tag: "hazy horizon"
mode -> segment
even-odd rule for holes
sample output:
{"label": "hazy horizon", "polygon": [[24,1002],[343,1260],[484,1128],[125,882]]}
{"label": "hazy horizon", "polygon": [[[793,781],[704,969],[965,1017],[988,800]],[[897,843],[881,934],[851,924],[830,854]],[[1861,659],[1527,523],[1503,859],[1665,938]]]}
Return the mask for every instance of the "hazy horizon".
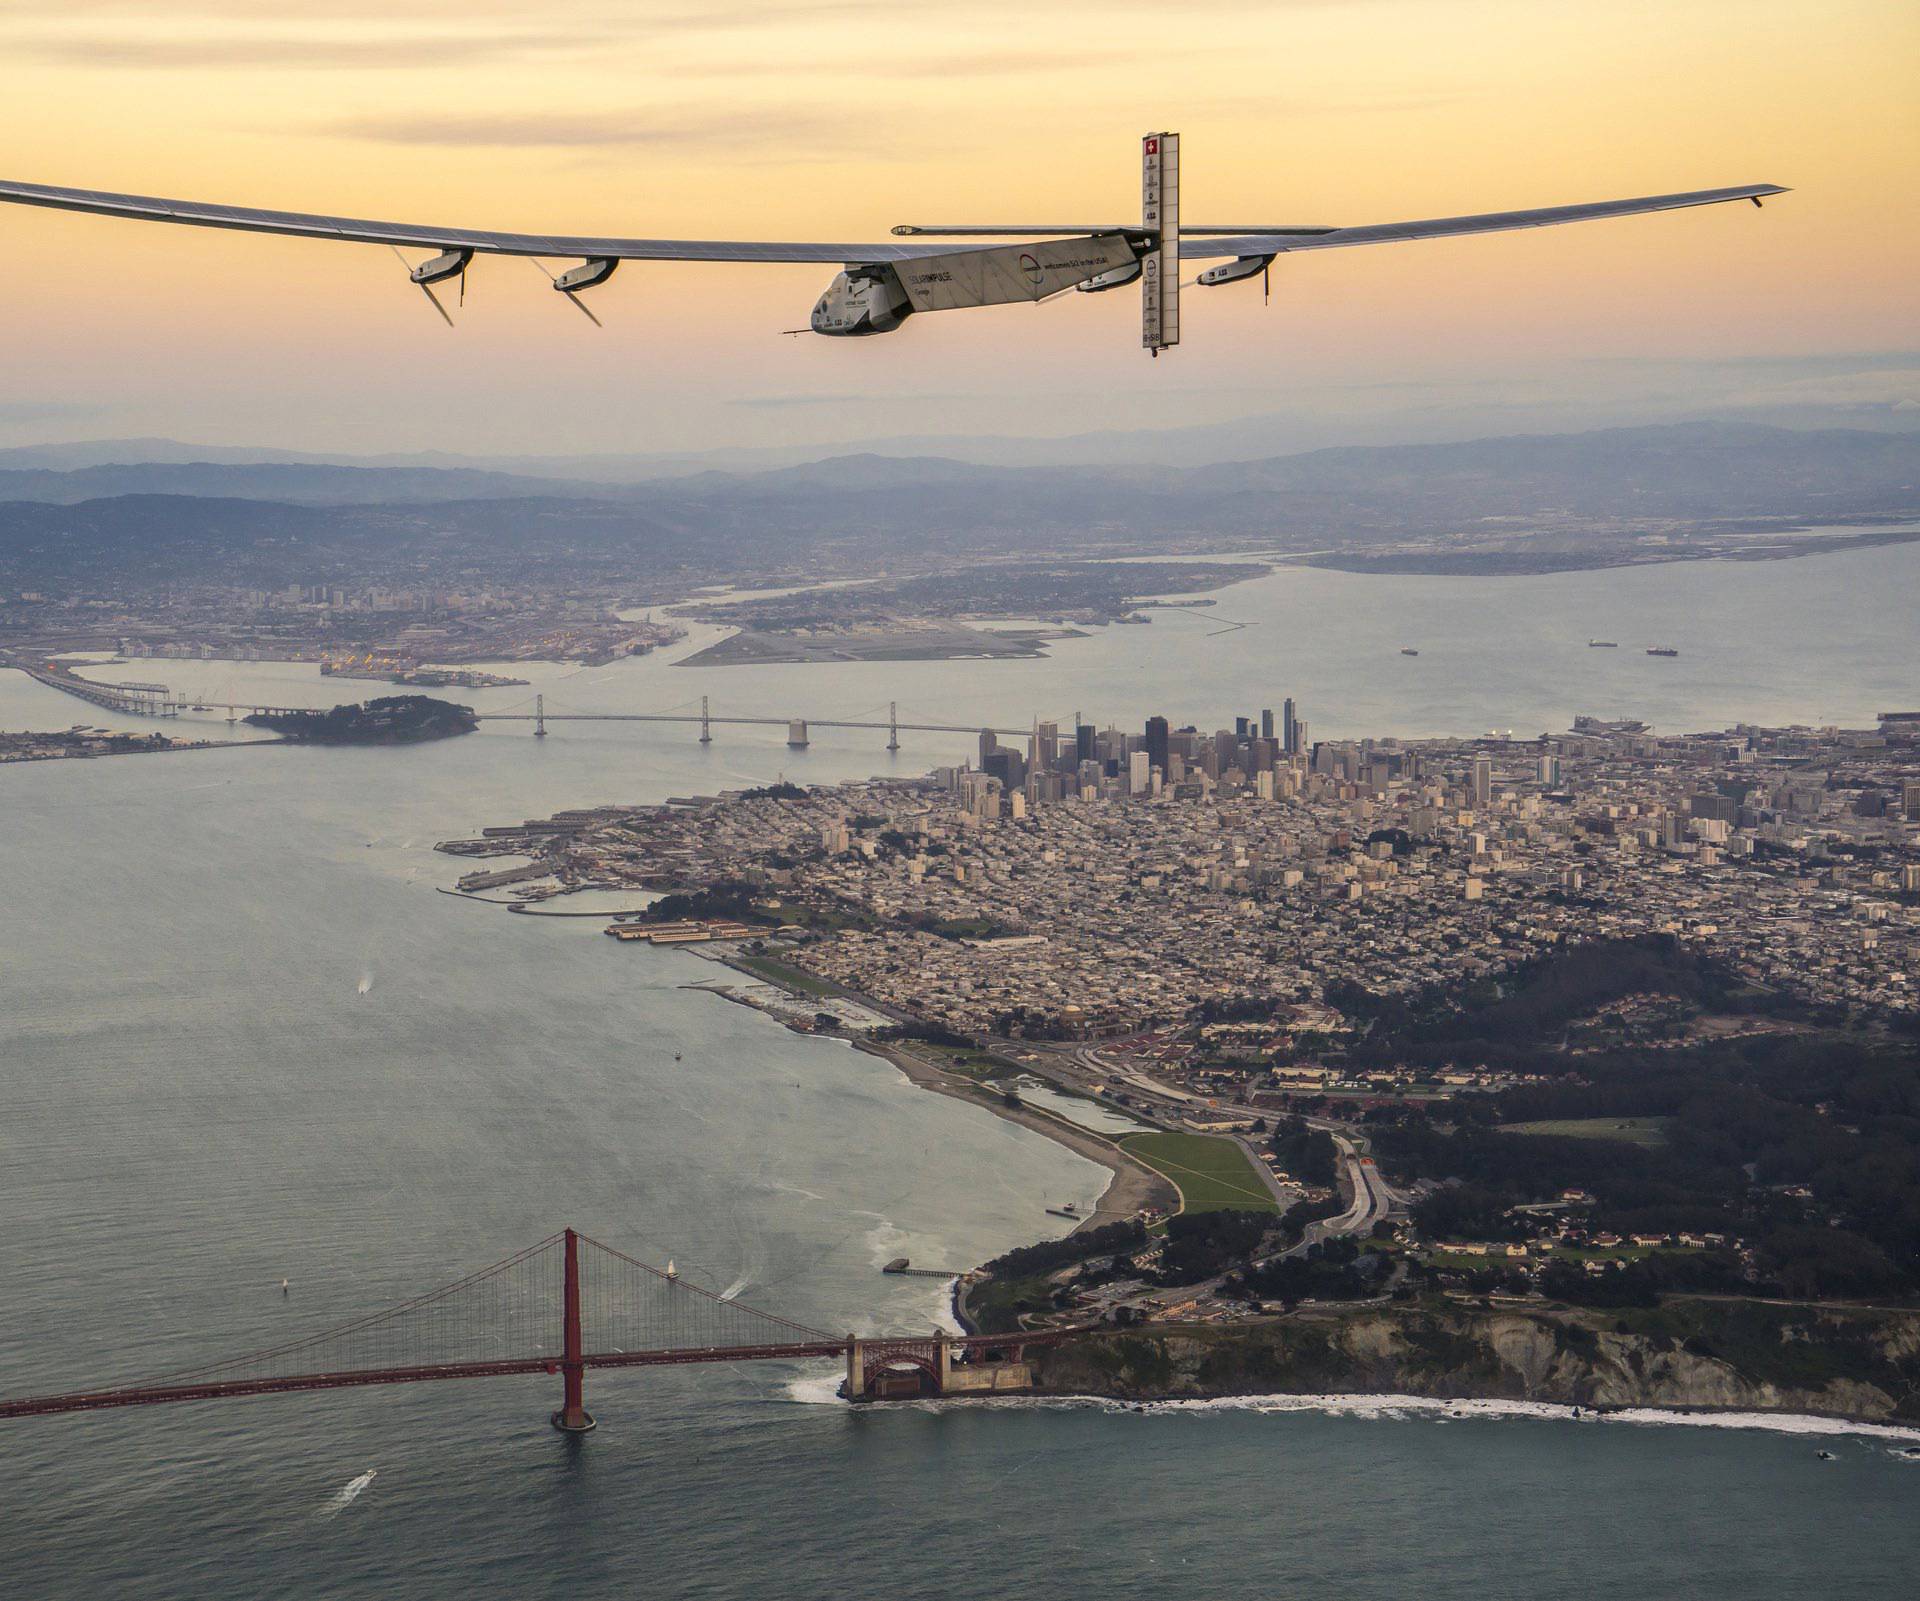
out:
{"label": "hazy horizon", "polygon": [[1331,0],[1272,5],[1203,0],[1164,38],[1135,4],[968,9],[831,0],[725,12],[563,0],[531,21],[499,0],[417,6],[400,19],[361,0],[209,0],[190,11],[21,0],[0,15],[12,91],[0,114],[9,178],[451,224],[704,237],[881,238],[898,221],[1123,220],[1136,214],[1135,139],[1153,126],[1183,131],[1187,216],[1199,222],[1354,223],[1765,181],[1793,188],[1767,204],[1281,259],[1267,307],[1256,285],[1189,294],[1183,347],[1150,364],[1138,350],[1133,296],[1088,296],[916,321],[883,340],[785,339],[830,275],[825,269],[629,265],[595,299],[607,329],[596,332],[511,259],[480,264],[457,332],[437,322],[387,251],[10,209],[0,275],[12,326],[0,444],[145,435],[332,451],[653,452],[839,443],[884,436],[1055,436],[1280,418],[1278,448],[1539,431],[1704,415],[1860,420],[1920,406],[1920,307],[1912,293],[1920,220],[1898,201],[1920,146],[1911,64],[1920,54],[1920,15],[1895,0],[1556,10],[1509,1]]}

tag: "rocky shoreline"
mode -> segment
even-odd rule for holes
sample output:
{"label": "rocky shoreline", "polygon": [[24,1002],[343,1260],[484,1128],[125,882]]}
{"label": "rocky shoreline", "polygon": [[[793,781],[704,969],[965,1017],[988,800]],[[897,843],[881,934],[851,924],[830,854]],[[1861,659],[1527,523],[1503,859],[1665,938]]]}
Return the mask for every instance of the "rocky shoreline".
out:
{"label": "rocky shoreline", "polygon": [[1920,1423],[1920,1312],[1674,1299],[1661,1308],[1623,1311],[1430,1303],[1313,1309],[1250,1323],[1096,1331],[1070,1343],[1028,1351],[1037,1392],[1139,1402],[1267,1396],[1359,1396],[1542,1403],[1584,1409],[1650,1408],[1673,1412],[1782,1413],[1879,1425]]}

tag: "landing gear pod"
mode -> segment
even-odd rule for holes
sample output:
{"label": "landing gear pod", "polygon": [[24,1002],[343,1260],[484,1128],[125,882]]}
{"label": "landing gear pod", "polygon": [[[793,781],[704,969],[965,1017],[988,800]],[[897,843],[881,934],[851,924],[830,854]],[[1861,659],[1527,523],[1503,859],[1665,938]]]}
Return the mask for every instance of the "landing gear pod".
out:
{"label": "landing gear pod", "polygon": [[559,275],[553,279],[553,288],[559,292],[572,294],[605,282],[612,276],[618,265],[618,259],[600,258],[587,261],[580,266]]}
{"label": "landing gear pod", "polygon": [[438,255],[412,269],[410,275],[413,282],[423,287],[464,275],[475,252],[467,249],[455,249]]}
{"label": "landing gear pod", "polygon": [[1212,287],[1244,280],[1266,272],[1274,258],[1270,255],[1240,257],[1230,262],[1207,269],[1199,274],[1195,281],[1199,286]]}

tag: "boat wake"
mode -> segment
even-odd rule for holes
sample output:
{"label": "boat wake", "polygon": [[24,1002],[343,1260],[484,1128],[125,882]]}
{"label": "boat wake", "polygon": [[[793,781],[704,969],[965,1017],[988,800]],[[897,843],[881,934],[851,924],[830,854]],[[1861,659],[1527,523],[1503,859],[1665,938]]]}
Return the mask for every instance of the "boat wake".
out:
{"label": "boat wake", "polygon": [[340,1514],[363,1494],[377,1475],[377,1470],[370,1469],[351,1480],[332,1496],[321,1508],[318,1515],[324,1519],[332,1519]]}

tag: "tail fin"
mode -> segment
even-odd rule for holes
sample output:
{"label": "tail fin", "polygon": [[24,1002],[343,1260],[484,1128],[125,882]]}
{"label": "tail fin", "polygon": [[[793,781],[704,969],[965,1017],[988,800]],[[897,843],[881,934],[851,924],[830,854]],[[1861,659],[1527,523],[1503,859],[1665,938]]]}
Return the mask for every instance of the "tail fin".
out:
{"label": "tail fin", "polygon": [[1143,258],[1142,269],[1143,346],[1156,357],[1161,350],[1179,344],[1179,287],[1180,263],[1179,204],[1179,134],[1161,131],[1143,137],[1143,228],[1155,235],[1155,247]]}

